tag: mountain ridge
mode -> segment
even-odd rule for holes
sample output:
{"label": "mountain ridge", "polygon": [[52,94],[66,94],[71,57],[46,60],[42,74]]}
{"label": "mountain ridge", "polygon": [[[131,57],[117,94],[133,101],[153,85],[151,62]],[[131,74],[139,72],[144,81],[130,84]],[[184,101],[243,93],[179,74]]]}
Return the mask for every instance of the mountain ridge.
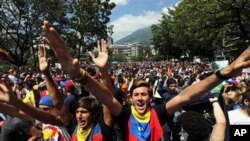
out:
{"label": "mountain ridge", "polygon": [[137,42],[138,43],[142,43],[144,45],[150,45],[151,43],[151,39],[153,36],[150,25],[149,27],[145,27],[137,30],[130,34],[131,35],[126,36],[123,38],[115,42],[115,44],[120,44],[133,43]]}

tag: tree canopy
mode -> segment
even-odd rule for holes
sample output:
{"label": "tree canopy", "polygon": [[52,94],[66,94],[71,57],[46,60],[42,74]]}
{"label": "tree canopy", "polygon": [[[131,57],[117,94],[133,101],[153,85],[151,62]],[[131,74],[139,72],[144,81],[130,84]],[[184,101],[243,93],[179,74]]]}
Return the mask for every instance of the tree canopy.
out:
{"label": "tree canopy", "polygon": [[229,55],[234,56],[244,50],[246,46],[249,42],[250,35],[250,31],[249,27],[250,21],[249,11],[250,1],[246,0],[182,0],[178,5],[172,9],[169,9],[168,13],[163,14],[160,24],[152,26],[153,36],[152,40],[154,45],[156,49],[160,55],[164,56],[165,60],[169,56],[180,57],[182,53],[189,52],[191,57],[197,55],[212,58],[216,51],[224,51]]}
{"label": "tree canopy", "polygon": [[108,0],[42,0],[2,0],[0,3],[0,43],[1,41],[0,47],[6,51],[12,59],[12,63],[18,66],[24,65],[31,62],[35,65],[37,60],[36,53],[36,46],[41,43],[41,39],[42,33],[41,29],[42,21],[46,19],[53,25],[66,40],[73,56],[80,58],[86,50],[92,50],[98,38],[107,38],[107,24],[110,20],[111,11],[116,5]]}

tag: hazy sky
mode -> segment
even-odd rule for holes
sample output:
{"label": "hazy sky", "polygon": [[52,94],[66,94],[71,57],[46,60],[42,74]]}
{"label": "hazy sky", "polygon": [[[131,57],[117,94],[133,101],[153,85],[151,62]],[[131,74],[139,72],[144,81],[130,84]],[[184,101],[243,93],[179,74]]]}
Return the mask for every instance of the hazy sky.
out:
{"label": "hazy sky", "polygon": [[114,31],[113,35],[112,36],[114,40],[115,41],[116,41],[130,34],[138,29],[150,26],[150,25],[158,23],[162,16],[162,12],[167,12],[167,8],[172,7],[180,1],[181,0],[111,0],[111,1],[116,3],[116,7],[112,10],[112,15],[110,16],[111,20],[110,25],[114,25],[113,31]]}

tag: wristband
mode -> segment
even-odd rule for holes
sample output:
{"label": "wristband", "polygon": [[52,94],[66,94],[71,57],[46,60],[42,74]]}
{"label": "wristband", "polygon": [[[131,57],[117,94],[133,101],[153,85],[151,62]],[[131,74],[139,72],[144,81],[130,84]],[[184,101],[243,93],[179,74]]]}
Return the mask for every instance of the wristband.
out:
{"label": "wristband", "polygon": [[75,78],[74,80],[79,83],[86,84],[87,82],[88,76],[86,71],[82,69],[80,69],[80,77]]}
{"label": "wristband", "polygon": [[220,73],[221,70],[217,70],[215,73],[216,77],[222,80],[228,80],[229,78],[221,74],[221,71]]}
{"label": "wristband", "polygon": [[215,100],[210,103],[213,104],[214,102],[218,102],[218,100]]}

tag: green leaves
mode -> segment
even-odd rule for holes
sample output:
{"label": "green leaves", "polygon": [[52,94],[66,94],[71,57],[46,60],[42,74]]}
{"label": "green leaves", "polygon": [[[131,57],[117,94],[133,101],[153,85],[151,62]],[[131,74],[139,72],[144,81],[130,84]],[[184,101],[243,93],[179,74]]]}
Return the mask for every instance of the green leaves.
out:
{"label": "green leaves", "polygon": [[35,66],[37,62],[36,50],[35,46],[39,43],[38,40],[42,36],[41,26],[44,19],[48,20],[67,41],[68,45],[71,49],[74,56],[80,58],[83,53],[82,52],[93,49],[97,39],[107,37],[107,28],[106,24],[110,21],[109,16],[111,14],[111,10],[115,7],[114,3],[109,2],[109,0],[80,0],[76,1],[68,0],[2,0],[0,3],[0,40],[1,43],[0,48],[4,48],[15,62],[13,63],[18,66],[26,64],[28,59]]}
{"label": "green leaves", "polygon": [[[249,28],[250,20],[249,11],[250,1],[244,0],[243,1],[237,0],[184,0],[173,10],[169,11],[169,14],[163,15],[161,23],[157,26],[153,26],[154,37],[153,38],[155,47],[158,49],[160,54],[167,56],[169,55],[172,56],[171,50],[181,51],[175,56],[180,56],[180,54],[188,50],[190,51],[190,55],[193,56],[199,55],[212,58],[215,51],[219,50],[238,50],[239,52],[244,49],[244,48],[249,41],[250,36],[250,32]],[[232,56],[236,55],[235,52],[228,52],[228,56],[232,55]]]}

